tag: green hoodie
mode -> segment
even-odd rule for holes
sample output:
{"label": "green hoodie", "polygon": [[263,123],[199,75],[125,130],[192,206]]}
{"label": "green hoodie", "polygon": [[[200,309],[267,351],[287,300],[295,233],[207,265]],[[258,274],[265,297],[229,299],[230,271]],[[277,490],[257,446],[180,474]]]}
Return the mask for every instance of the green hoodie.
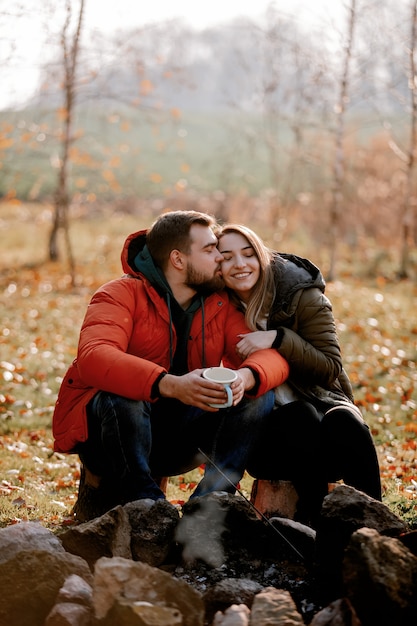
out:
{"label": "green hoodie", "polygon": [[[169,313],[171,326],[170,339],[170,373],[180,375],[188,372],[187,346],[192,322],[195,313],[201,306],[203,311],[203,342],[204,340],[204,301],[203,296],[197,294],[187,309],[183,309],[176,300],[162,270],[155,264],[146,244],[134,259],[134,266],[139,271],[148,279],[161,296],[165,297]],[[172,324],[175,328],[177,336],[177,344],[175,354],[172,354]]]}

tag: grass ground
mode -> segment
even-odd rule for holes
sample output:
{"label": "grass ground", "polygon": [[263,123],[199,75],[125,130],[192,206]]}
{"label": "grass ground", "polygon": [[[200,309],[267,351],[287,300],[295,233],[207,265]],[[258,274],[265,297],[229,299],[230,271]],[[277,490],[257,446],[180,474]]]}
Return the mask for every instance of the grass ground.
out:
{"label": "grass ground", "polygon": [[[53,452],[51,417],[59,385],[67,367],[75,356],[79,329],[91,293],[103,282],[121,274],[119,256],[125,235],[150,223],[150,215],[137,218],[113,214],[110,218],[76,222],[72,233],[77,263],[76,286],[72,288],[65,261],[55,264],[44,262],[49,226],[49,214],[46,209],[0,204],[0,292],[1,314],[0,343],[0,527],[22,520],[38,520],[47,527],[58,528],[67,523],[76,497],[79,474],[78,458],[74,455],[62,455]],[[342,280],[328,284],[327,293],[333,304],[346,366],[354,386],[356,399],[372,431],[379,455],[385,502],[413,528],[417,528],[417,306],[417,286],[412,281],[392,282],[382,278],[359,280],[344,272]],[[186,501],[202,470],[197,469],[187,475],[170,479],[167,497],[175,502]],[[249,496],[252,480],[246,475],[241,486],[244,493]]]}

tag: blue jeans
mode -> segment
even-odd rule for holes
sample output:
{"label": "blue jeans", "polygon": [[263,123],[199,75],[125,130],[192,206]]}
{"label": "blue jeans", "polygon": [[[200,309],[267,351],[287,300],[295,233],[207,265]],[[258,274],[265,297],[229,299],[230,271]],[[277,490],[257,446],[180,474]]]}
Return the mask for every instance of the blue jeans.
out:
{"label": "blue jeans", "polygon": [[233,493],[245,470],[250,451],[255,442],[263,420],[272,410],[274,398],[272,391],[254,400],[243,399],[238,405],[212,414],[170,399],[161,399],[154,403],[132,400],[100,390],[87,406],[88,424],[88,440],[78,445],[77,451],[81,460],[90,471],[106,479],[119,492],[121,503],[144,498],[159,499],[164,497],[156,479],[162,476],[180,474],[194,468],[207,461],[201,450],[214,462],[217,468],[207,462],[204,476],[193,495],[204,495],[213,491],[221,490]]}

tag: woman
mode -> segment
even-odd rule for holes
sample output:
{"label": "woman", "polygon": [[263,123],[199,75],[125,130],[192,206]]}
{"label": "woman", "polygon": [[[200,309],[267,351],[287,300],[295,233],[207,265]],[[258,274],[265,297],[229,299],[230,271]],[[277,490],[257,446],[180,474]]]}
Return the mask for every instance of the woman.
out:
{"label": "woman", "polygon": [[290,364],[290,375],[287,383],[276,388],[276,407],[257,444],[248,471],[252,476],[272,480],[284,479],[292,480],[299,494],[299,517],[313,517],[318,514],[324,496],[327,492],[327,483],[341,480],[381,501],[381,487],[378,460],[370,432],[354,402],[351,384],[343,367],[340,347],[330,301],[324,294],[325,282],[319,269],[308,260],[291,254],[279,254],[270,250],[254,232],[244,225],[224,225],[219,235],[219,250],[223,256],[222,269],[223,278],[233,300],[245,313],[247,325],[253,332],[242,336],[236,348],[243,358],[260,349],[275,348]]}

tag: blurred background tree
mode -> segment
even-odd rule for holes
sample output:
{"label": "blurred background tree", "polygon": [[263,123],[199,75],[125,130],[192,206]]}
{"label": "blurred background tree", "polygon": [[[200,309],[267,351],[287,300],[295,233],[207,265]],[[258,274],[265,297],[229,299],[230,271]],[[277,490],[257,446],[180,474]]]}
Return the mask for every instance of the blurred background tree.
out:
{"label": "blurred background tree", "polygon": [[[242,17],[200,30],[191,28],[181,19],[149,24],[103,34],[86,21],[80,34],[71,118],[72,129],[68,146],[68,193],[70,218],[82,218],[108,210],[139,214],[145,210],[155,214],[165,209],[194,207],[214,213],[221,219],[260,223],[275,248],[295,234],[317,250],[329,276],[336,278],[336,251],[346,250],[376,269],[386,254],[397,258],[398,275],[413,274],[415,266],[416,223],[415,132],[414,0],[352,0],[345,2],[343,23],[323,22],[322,28],[312,27],[284,13],[278,0],[271,3],[260,21]],[[64,20],[51,19],[62,9],[49,2],[38,8],[22,0],[12,5],[0,0],[0,14],[17,23],[36,17],[42,21],[45,57],[37,90],[19,106],[9,106],[0,111],[0,195],[9,200],[53,203],[57,172],[62,164],[62,140],[68,120],[68,102],[64,102],[59,36]],[[16,62],[17,51],[11,42],[1,50],[0,64]],[[68,0],[75,17],[80,3]]]}
{"label": "blurred background tree", "polygon": [[70,0],[66,0],[66,13],[60,36],[61,52],[62,76],[60,82],[63,94],[63,106],[59,111],[63,124],[61,139],[61,152],[57,168],[58,172],[57,181],[54,197],[54,215],[49,240],[49,260],[55,261],[59,259],[58,234],[61,229],[64,235],[72,280],[74,283],[75,270],[74,259],[69,232],[69,219],[68,215],[70,204],[69,181],[70,149],[74,139],[72,132],[74,113],[76,103],[75,99],[80,40],[84,11],[85,0],[80,0],[74,17],[72,13],[72,6]]}

